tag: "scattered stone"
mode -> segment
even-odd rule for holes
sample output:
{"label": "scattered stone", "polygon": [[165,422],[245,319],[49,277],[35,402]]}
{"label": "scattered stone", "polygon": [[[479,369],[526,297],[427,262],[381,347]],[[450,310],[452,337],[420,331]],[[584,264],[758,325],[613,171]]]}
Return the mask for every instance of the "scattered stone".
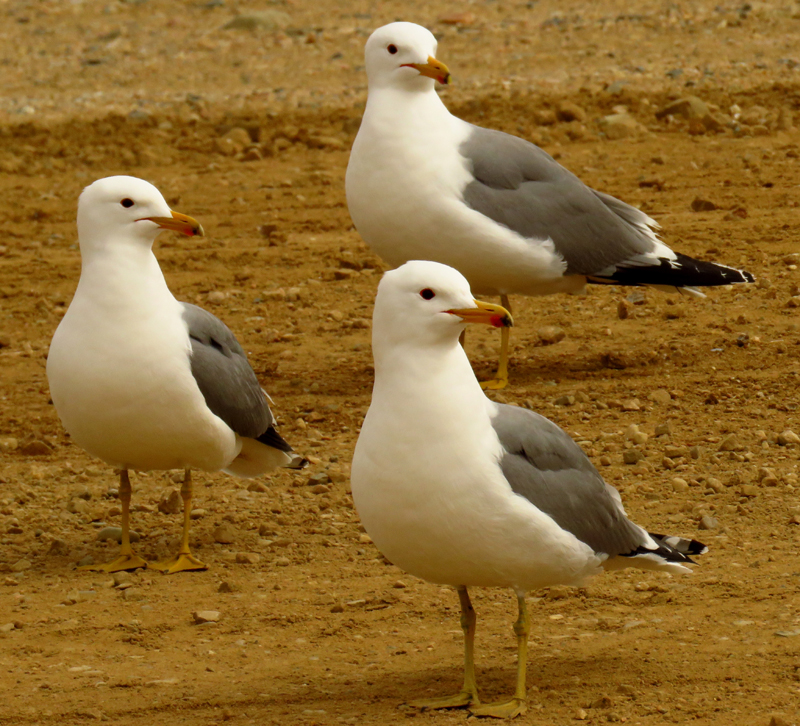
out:
{"label": "scattered stone", "polygon": [[622,411],[629,412],[634,412],[640,410],[640,403],[638,399],[635,398],[624,401],[622,407]]}
{"label": "scattered stone", "polygon": [[250,135],[245,129],[238,127],[234,127],[226,132],[225,134],[215,140],[215,147],[220,153],[231,156],[241,154],[251,143]]}
{"label": "scattered stone", "polygon": [[51,556],[65,556],[69,554],[69,546],[65,540],[58,538],[54,538],[51,543],[47,554]]}
{"label": "scattered stone", "polygon": [[614,701],[610,697],[606,695],[602,695],[596,699],[590,704],[590,708],[597,709],[605,709],[609,708],[614,705]]}
{"label": "scattered stone", "polygon": [[128,572],[123,571],[119,572],[116,572],[112,575],[114,586],[118,588],[125,585],[129,585],[133,582],[131,574]]}
{"label": "scattered stone", "polygon": [[800,437],[791,430],[786,430],[777,435],[777,441],[778,445],[783,446],[798,444],[800,444]]}
{"label": "scattered stone", "polygon": [[769,726],[790,726],[789,722],[783,715],[779,714],[771,714],[769,724]]}
{"label": "scattered stone", "polygon": [[53,452],[53,448],[46,442],[39,440],[33,440],[22,445],[19,449],[20,453],[27,456],[37,456],[48,455]]}
{"label": "scattered stone", "polygon": [[138,602],[142,601],[146,599],[146,594],[140,587],[132,586],[132,582],[131,585],[123,585],[118,588],[123,591],[122,597],[127,601]]}
{"label": "scattered stone", "polygon": [[638,134],[643,131],[643,128],[636,119],[627,113],[619,113],[603,117],[598,120],[598,125],[609,140],[617,140],[627,138]]}
{"label": "scattered stone", "polygon": [[254,481],[249,484],[247,488],[248,491],[260,493],[264,493],[268,491],[268,487],[264,483],[260,481]]}
{"label": "scattered stone", "polygon": [[230,593],[235,592],[239,590],[238,586],[228,581],[224,581],[220,583],[217,591],[220,593]]}
{"label": "scattered stone", "polygon": [[179,514],[183,509],[183,502],[179,490],[173,489],[167,493],[164,494],[158,504],[158,511],[164,514]]}
{"label": "scattered stone", "polygon": [[79,498],[72,498],[67,505],[67,511],[74,514],[86,514],[89,510],[89,506],[87,502],[83,499]]}
{"label": "scattered stone", "polygon": [[226,523],[223,523],[215,529],[214,534],[213,534],[215,542],[222,544],[230,544],[236,541],[236,532],[232,526]]}
{"label": "scattered stone", "polygon": [[29,569],[32,567],[32,563],[28,559],[23,558],[14,563],[11,567],[11,572],[21,572]]}
{"label": "scattered stone", "polygon": [[687,491],[689,487],[688,483],[685,479],[678,477],[674,477],[671,482],[673,490],[677,493],[682,493]]}
{"label": "scattered stone", "polygon": [[794,129],[792,111],[787,107],[782,107],[779,111],[775,126],[778,131],[790,131]]}
{"label": "scattered stone", "polygon": [[551,109],[534,109],[533,116],[535,123],[539,126],[553,126],[557,121],[556,112]]}
{"label": "scattered stone", "polygon": [[472,25],[476,22],[477,18],[475,14],[467,11],[463,12],[458,12],[440,16],[437,20],[438,22],[446,25],[463,26],[468,26]]}
{"label": "scattered stone", "polygon": [[219,611],[206,610],[208,611],[194,611],[192,614],[195,624],[202,624],[211,622],[215,623],[219,621],[221,616]]}
{"label": "scattered stone", "polygon": [[0,437],[0,452],[5,453],[16,450],[18,447],[18,440],[13,437]]}
{"label": "scattered stone", "polygon": [[563,395],[555,399],[554,404],[558,406],[572,406],[575,402],[575,396],[571,395]]}
{"label": "scattered stone", "polygon": [[654,433],[656,437],[672,434],[672,428],[670,422],[665,422],[660,424],[656,425]]}
{"label": "scattered stone", "polygon": [[646,433],[640,431],[637,424],[631,424],[626,431],[626,438],[637,445],[643,445],[647,442],[649,437]]}
{"label": "scattered stone", "polygon": [[579,708],[575,713],[575,720],[585,720],[589,717],[587,711],[582,708]]}
{"label": "scattered stone", "polygon": [[321,484],[325,484],[329,483],[330,479],[328,473],[324,471],[320,472],[316,472],[308,477],[307,484],[312,487]]}
{"label": "scattered stone", "polygon": [[719,525],[718,519],[713,517],[706,515],[701,518],[699,524],[699,529],[704,530],[708,530],[717,529]]}
{"label": "scattered stone", "polygon": [[750,498],[757,496],[759,492],[758,488],[754,485],[750,484],[746,484],[741,486],[740,492],[741,496]]}
{"label": "scattered stone", "polygon": [[[670,403],[672,399],[670,393],[665,389],[658,389],[653,391],[648,395],[648,399],[656,403],[664,405]],[[662,435],[657,433],[656,435]]]}
{"label": "scattered stone", "polygon": [[697,212],[704,212],[713,211],[717,209],[717,205],[710,201],[697,197],[691,202],[691,207],[692,211]]}
{"label": "scattered stone", "polygon": [[547,590],[546,597],[547,599],[554,600],[565,599],[570,597],[572,590],[573,589],[566,586],[552,586]]}
{"label": "scattered stone", "polygon": [[540,342],[543,345],[552,345],[557,343],[564,339],[566,335],[565,331],[561,327],[548,325],[540,327],[536,332]]}
{"label": "scattered stone", "polygon": [[735,434],[732,433],[724,437],[719,446],[719,451],[729,452],[742,450],[743,448]]}
{"label": "scattered stone", "polygon": [[710,114],[710,110],[706,103],[696,96],[687,96],[671,102],[659,110],[655,114],[656,118],[660,120],[670,116],[679,116],[688,119],[702,119]]}
{"label": "scattered stone", "polygon": [[282,11],[270,9],[259,11],[246,13],[237,16],[223,26],[223,30],[243,30],[247,31],[264,30],[272,31],[285,29],[290,26],[292,19],[288,13]]}
{"label": "scattered stone", "polygon": [[277,566],[285,567],[290,565],[291,564],[290,560],[286,557],[278,557],[272,562]]}
{"label": "scattered stone", "polygon": [[[112,539],[121,545],[122,537],[122,527],[108,526],[100,530],[97,535],[97,540],[102,541]],[[135,531],[129,530],[130,543],[137,543],[141,538],[139,533]]]}
{"label": "scattered stone", "polygon": [[340,613],[344,612],[344,607],[342,603],[338,602],[337,603],[333,605],[330,609],[331,614],[332,613]]}
{"label": "scattered stone", "polygon": [[190,519],[195,520],[200,519],[205,516],[206,510],[202,508],[198,508],[196,509],[192,509],[190,513]]}
{"label": "scattered stone", "polygon": [[617,311],[618,317],[620,320],[624,320],[628,318],[630,313],[630,305],[626,300],[622,300],[618,302]]}
{"label": "scattered stone", "polygon": [[256,553],[240,552],[236,554],[235,561],[241,564],[257,564],[261,560],[261,556]]}
{"label": "scattered stone", "polygon": [[637,449],[628,449],[623,452],[623,463],[631,465],[636,464],[640,461],[645,458],[643,453]]}
{"label": "scattered stone", "polygon": [[15,630],[15,626],[13,622],[10,622],[0,626],[0,632],[5,633],[11,632],[11,631]]}
{"label": "scattered stone", "polygon": [[587,117],[586,111],[576,104],[568,101],[562,101],[559,105],[556,111],[556,116],[559,121],[566,122],[578,121],[579,122],[585,122]]}
{"label": "scattered stone", "polygon": [[739,119],[740,122],[749,126],[767,125],[769,112],[764,106],[755,105],[747,109],[740,114]]}

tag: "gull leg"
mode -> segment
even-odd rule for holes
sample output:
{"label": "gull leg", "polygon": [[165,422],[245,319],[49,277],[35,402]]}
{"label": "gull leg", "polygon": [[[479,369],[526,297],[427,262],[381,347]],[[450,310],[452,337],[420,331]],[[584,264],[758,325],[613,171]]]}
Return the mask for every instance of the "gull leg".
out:
{"label": "gull leg", "polygon": [[152,564],[150,566],[167,574],[172,574],[176,572],[190,570],[206,570],[208,566],[191,554],[189,546],[189,534],[192,492],[193,494],[191,472],[187,467],[181,490],[181,494],[184,504],[184,516],[181,546],[178,554],[169,559]]}
{"label": "gull leg", "polygon": [[476,615],[468,594],[467,587],[460,586],[458,592],[461,608],[461,626],[465,637],[464,660],[464,682],[460,692],[451,696],[411,701],[410,705],[424,709],[435,709],[471,706],[478,706],[479,702],[474,667],[474,639],[476,627]]}
{"label": "gull leg", "polygon": [[101,571],[110,573],[147,567],[147,562],[132,551],[129,532],[131,488],[128,470],[120,470],[120,479],[119,495],[122,506],[122,520],[121,524],[122,532],[121,548],[118,557],[111,561],[100,565],[88,565],[77,569],[88,570]]}
{"label": "gull leg", "polygon": [[[481,382],[481,387],[485,390],[499,390],[505,388],[508,384],[508,354],[510,335],[510,329],[504,326],[501,331],[501,347],[497,373],[494,378]],[[501,305],[511,312],[510,302],[507,295],[501,295]]]}
{"label": "gull leg", "polygon": [[472,715],[500,718],[513,718],[526,712],[527,708],[526,685],[526,673],[528,636],[530,623],[524,595],[518,597],[519,616],[513,627],[515,633],[517,637],[518,650],[517,679],[515,694],[512,698],[506,701],[488,704],[470,709]]}

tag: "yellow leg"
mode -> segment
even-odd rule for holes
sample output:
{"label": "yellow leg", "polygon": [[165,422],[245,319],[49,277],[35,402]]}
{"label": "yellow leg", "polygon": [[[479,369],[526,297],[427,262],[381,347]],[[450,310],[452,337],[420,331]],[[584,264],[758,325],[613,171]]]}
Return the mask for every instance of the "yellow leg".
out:
{"label": "yellow leg", "polygon": [[[485,390],[499,390],[505,388],[508,384],[508,351],[509,347],[510,331],[508,327],[503,327],[501,331],[501,347],[497,373],[493,379],[481,382],[481,387]],[[511,312],[510,302],[507,295],[501,295],[501,305]]]}
{"label": "yellow leg", "polygon": [[524,714],[527,709],[526,683],[527,647],[528,646],[529,620],[525,598],[518,595],[519,616],[513,627],[517,640],[518,649],[517,680],[515,693],[513,697],[506,701],[488,704],[470,709],[473,715],[500,718],[512,718]]}
{"label": "yellow leg", "polygon": [[129,532],[131,488],[128,470],[121,470],[120,475],[119,495],[122,506],[122,538],[119,556],[110,562],[99,565],[89,565],[77,568],[83,570],[101,571],[110,573],[147,567],[147,562],[132,551]]}
{"label": "yellow leg", "polygon": [[192,486],[191,471],[186,468],[181,493],[184,505],[184,519],[181,546],[178,554],[166,560],[149,565],[153,568],[169,574],[189,570],[206,570],[208,566],[191,554],[189,546],[189,534],[192,492]]}
{"label": "yellow leg", "polygon": [[411,702],[412,706],[425,709],[435,709],[471,706],[478,706],[479,702],[474,667],[474,639],[476,627],[476,615],[468,594],[467,587],[458,587],[458,592],[461,608],[461,626],[465,636],[464,663],[464,683],[460,692],[452,696],[418,700]]}

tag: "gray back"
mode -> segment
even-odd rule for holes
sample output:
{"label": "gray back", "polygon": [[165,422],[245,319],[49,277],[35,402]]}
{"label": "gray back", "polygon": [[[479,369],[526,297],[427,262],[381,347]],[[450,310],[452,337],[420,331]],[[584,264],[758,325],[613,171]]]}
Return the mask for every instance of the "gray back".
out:
{"label": "gray back", "polygon": [[515,493],[526,498],[539,509],[547,514],[561,527],[589,546],[596,552],[612,556],[628,554],[636,550],[645,541],[641,529],[628,520],[620,505],[610,493],[610,489],[586,455],[567,433],[543,416],[519,407],[500,405],[499,413],[493,420],[493,426],[506,452],[500,463],[504,475]]}
{"label": "gray back", "polygon": [[645,232],[634,225],[647,225],[646,214],[617,199],[589,188],[576,176],[560,165],[542,149],[520,138],[497,131],[474,126],[458,151],[469,160],[474,179],[464,190],[464,200],[468,206],[525,237],[538,240],[552,239],[557,251],[567,263],[567,274],[591,275],[635,256],[652,250],[654,245]]}
{"label": "gray back", "polygon": [[257,438],[265,432],[274,421],[265,396],[241,346],[229,328],[212,314],[194,305],[183,302],[183,318],[187,325],[192,347],[191,370],[210,410],[242,437]]}

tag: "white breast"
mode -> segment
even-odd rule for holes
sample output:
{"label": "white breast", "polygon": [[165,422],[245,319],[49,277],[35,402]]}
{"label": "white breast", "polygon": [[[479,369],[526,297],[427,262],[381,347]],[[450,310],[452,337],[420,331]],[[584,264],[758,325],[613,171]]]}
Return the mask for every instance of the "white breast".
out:
{"label": "white breast", "polygon": [[47,370],[53,401],[66,430],[77,444],[115,467],[143,470],[191,467],[218,471],[237,455],[240,445],[234,432],[208,409],[190,371],[188,332],[181,316],[181,308],[167,288],[152,253],[143,270],[107,256],[84,266],[79,288],[51,343]]}
{"label": "white breast", "polygon": [[410,94],[390,87],[372,92],[350,157],[346,180],[347,201],[351,216],[361,236],[389,265],[398,266],[411,259],[430,259],[455,267],[468,279],[474,292],[481,294],[513,293],[542,294],[575,287],[575,281],[563,281],[564,262],[554,253],[552,244],[529,241],[463,204],[463,191],[473,177],[458,149],[469,133],[470,126],[449,113],[436,94]]}
{"label": "white breast", "polygon": [[447,374],[431,376],[431,365],[426,366],[427,374],[377,378],[372,403],[356,446],[351,477],[354,500],[366,531],[390,561],[415,575],[431,581],[453,585],[508,586],[523,591],[554,584],[574,584],[599,571],[600,560],[590,548],[565,531],[524,498],[513,494],[498,465],[502,447],[492,427],[488,408],[494,405],[482,394],[459,346],[448,361],[436,367]]}

